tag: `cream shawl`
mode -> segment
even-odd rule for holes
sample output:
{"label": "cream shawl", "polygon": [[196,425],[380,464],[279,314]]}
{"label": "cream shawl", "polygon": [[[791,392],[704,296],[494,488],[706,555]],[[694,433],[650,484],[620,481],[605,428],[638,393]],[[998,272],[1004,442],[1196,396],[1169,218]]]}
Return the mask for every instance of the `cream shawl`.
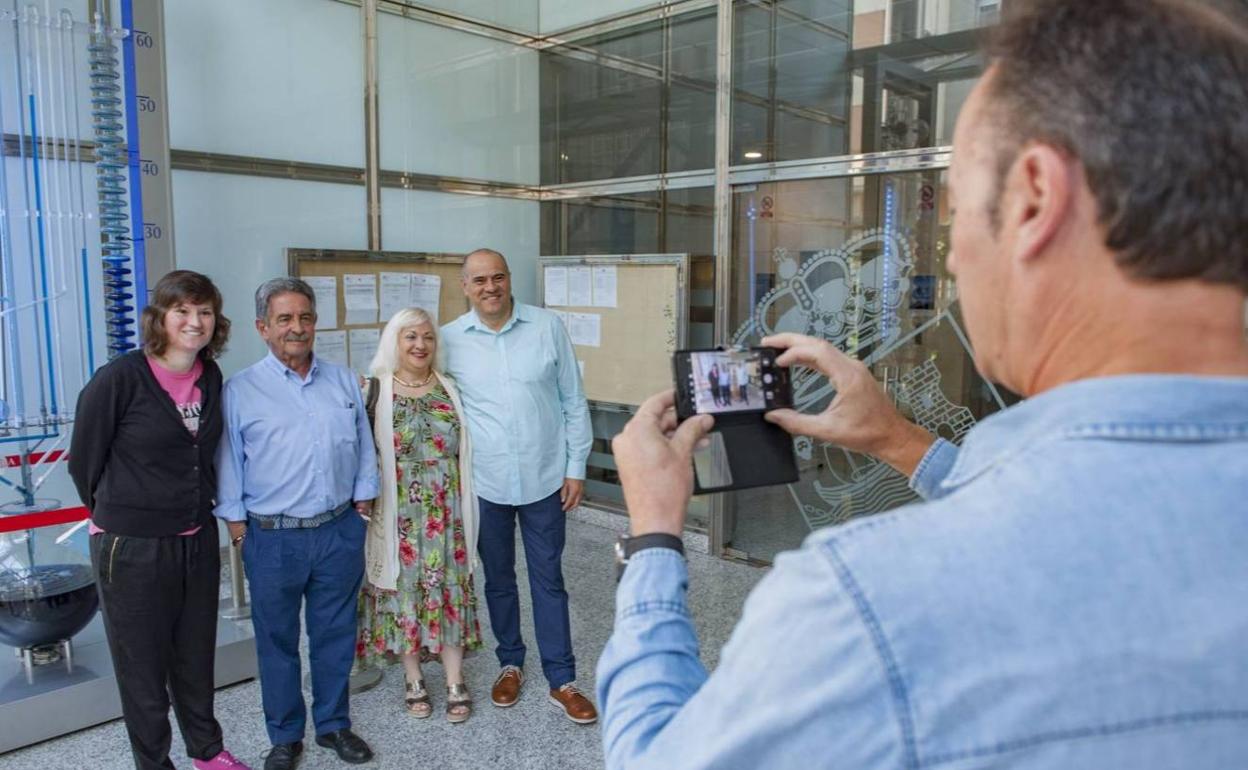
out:
{"label": "cream shawl", "polygon": [[[390,377],[380,377],[373,429],[379,456],[381,492],[369,523],[365,549],[367,580],[375,587],[395,591],[399,570],[399,547],[398,542],[396,461],[393,422],[393,384]],[[466,417],[458,391],[451,379],[435,370],[435,375],[448,394],[461,423],[458,458],[460,474],[460,506],[469,566],[476,564],[479,505],[472,486],[472,457]]]}

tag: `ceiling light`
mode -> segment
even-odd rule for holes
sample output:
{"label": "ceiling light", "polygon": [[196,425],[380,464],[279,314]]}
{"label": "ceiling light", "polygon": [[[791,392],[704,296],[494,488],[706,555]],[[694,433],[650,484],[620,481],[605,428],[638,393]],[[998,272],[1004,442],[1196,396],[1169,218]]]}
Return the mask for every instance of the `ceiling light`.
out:
{"label": "ceiling light", "polygon": [[749,159],[761,159],[763,156],[761,152],[757,151],[748,151],[744,153],[744,158]]}

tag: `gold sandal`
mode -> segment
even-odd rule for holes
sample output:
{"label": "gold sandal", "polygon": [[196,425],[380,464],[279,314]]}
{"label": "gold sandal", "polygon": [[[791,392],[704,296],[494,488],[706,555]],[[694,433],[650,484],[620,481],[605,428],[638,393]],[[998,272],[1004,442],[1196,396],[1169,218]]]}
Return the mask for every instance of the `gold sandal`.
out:
{"label": "gold sandal", "polygon": [[446,712],[448,722],[455,724],[461,723],[469,719],[472,713],[472,699],[465,684],[461,683],[448,685],[448,694]]}
{"label": "gold sandal", "polygon": [[408,713],[417,718],[428,718],[432,713],[432,706],[429,695],[425,687],[423,679],[414,683],[405,679],[405,705]]}

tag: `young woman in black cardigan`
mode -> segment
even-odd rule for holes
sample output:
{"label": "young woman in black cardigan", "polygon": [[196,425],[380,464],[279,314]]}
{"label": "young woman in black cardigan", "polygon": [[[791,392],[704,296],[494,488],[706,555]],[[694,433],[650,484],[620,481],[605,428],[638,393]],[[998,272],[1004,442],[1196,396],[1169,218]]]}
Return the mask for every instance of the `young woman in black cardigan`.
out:
{"label": "young woman in black cardigan", "polygon": [[197,770],[246,769],[223,746],[221,727],[213,715],[214,675],[220,564],[217,524],[212,514],[216,485],[215,456],[222,430],[221,373],[215,361],[227,344],[230,322],[221,314],[222,297],[210,278],[181,269],[163,276],[141,318],[142,349],[120,356],[99,369],[79,395],[68,470],[91,517],[90,551],[131,747],[138,770],[171,768],[170,698],[189,753]]}

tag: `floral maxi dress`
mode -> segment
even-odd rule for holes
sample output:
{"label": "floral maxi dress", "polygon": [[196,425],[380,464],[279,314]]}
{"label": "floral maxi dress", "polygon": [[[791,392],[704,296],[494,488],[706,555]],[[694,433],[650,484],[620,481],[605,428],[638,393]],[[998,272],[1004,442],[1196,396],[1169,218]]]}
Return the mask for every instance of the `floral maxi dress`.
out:
{"label": "floral maxi dress", "polygon": [[445,390],[439,384],[433,391],[417,398],[395,395],[393,403],[394,438],[396,455],[399,567],[396,590],[381,589],[366,583],[361,595],[357,657],[369,663],[387,654],[439,654],[445,645],[472,651],[482,647],[470,556],[467,552],[461,509],[458,460],[460,420]]}

